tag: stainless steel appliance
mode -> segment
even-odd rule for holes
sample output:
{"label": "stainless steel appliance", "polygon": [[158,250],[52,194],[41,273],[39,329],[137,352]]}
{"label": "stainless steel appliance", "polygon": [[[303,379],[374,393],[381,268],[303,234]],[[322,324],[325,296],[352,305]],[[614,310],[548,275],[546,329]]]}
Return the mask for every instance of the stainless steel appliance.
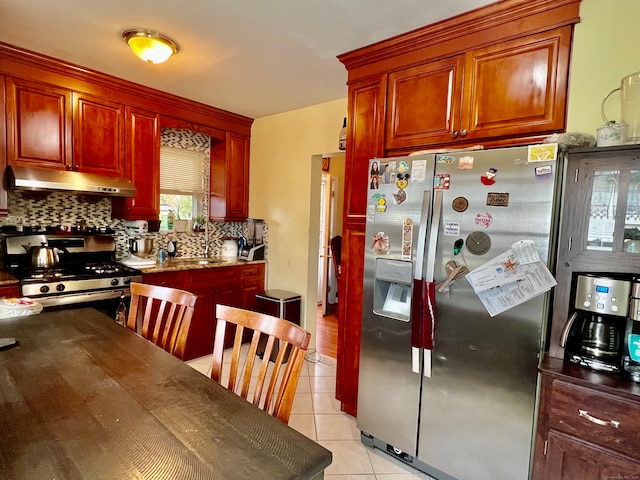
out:
{"label": "stainless steel appliance", "polygon": [[636,382],[640,382],[640,278],[635,277],[633,280],[631,299],[629,310],[629,318],[626,325],[623,349],[623,359],[622,364],[623,370],[623,374]]}
{"label": "stainless steel appliance", "polygon": [[[45,308],[65,305],[82,304],[113,300],[113,316],[119,299],[124,291],[125,296],[130,296],[129,283],[140,282],[142,278],[140,270],[128,267],[116,261],[116,246],[114,238],[108,235],[82,235],[78,234],[62,235],[37,234],[33,235],[10,236],[5,238],[6,265],[19,280],[21,295],[38,300]],[[59,250],[59,261],[52,267],[32,267],[30,256],[22,245],[45,245]]]}
{"label": "stainless steel appliance", "polygon": [[[533,146],[371,160],[371,170],[377,179],[369,179],[365,249],[363,309],[357,422],[363,444],[378,448],[440,480],[523,480],[528,478],[537,390],[537,367],[544,342],[550,295],[542,294],[492,317],[464,277],[464,269],[473,270],[508,250],[517,240],[532,239],[541,262],[552,265],[562,161],[556,158],[554,145]],[[515,300],[506,296],[505,303]]]}
{"label": "stainless steel appliance", "polygon": [[249,218],[247,221],[247,232],[245,244],[240,248],[239,253],[240,259],[249,261],[258,260],[263,260],[265,256],[264,233],[264,220]]}
{"label": "stainless steel appliance", "polygon": [[571,292],[574,298],[574,309],[564,327],[561,337],[561,346],[565,348],[565,360],[596,370],[618,373],[621,369],[621,359],[625,325],[626,325],[632,283],[630,279],[578,274]]}

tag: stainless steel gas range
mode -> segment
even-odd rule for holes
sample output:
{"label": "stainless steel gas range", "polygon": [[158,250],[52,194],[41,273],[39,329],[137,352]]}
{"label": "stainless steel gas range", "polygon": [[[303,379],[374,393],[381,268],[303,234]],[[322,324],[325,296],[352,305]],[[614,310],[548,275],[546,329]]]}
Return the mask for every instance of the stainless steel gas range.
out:
{"label": "stainless steel gas range", "polygon": [[[116,246],[114,238],[108,235],[93,235],[73,234],[69,235],[36,234],[32,235],[9,236],[5,238],[5,266],[19,279],[22,296],[36,299],[45,307],[85,304],[117,300],[121,295],[130,296],[129,283],[140,282],[142,278],[140,270],[128,267],[116,261]],[[53,265],[46,267],[39,267],[32,265],[31,248],[40,246],[54,249],[58,259]]]}

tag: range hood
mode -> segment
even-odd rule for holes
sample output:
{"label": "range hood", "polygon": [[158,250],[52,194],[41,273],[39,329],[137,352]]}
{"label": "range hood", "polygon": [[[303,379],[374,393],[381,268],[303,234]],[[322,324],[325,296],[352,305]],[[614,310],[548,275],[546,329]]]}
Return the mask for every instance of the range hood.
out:
{"label": "range hood", "polygon": [[53,170],[41,168],[12,166],[8,168],[9,174],[9,188],[17,190],[42,191],[63,191],[96,195],[124,197],[132,197],[136,196],[136,189],[129,179],[104,176],[64,170]]}

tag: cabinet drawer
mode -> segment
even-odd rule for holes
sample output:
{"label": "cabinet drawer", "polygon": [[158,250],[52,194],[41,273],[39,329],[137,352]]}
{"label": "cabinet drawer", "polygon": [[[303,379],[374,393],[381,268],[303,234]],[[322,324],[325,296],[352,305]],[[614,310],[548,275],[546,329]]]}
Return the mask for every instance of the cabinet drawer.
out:
{"label": "cabinet drawer", "polygon": [[213,268],[197,269],[188,271],[188,285],[201,286],[203,285],[210,286],[224,285],[230,283],[238,283],[238,271],[237,267],[215,267]]}
{"label": "cabinet drawer", "polygon": [[628,455],[634,458],[640,458],[640,437],[637,433],[640,429],[640,404],[629,402],[599,392],[558,381],[554,381],[551,394],[549,422],[553,429],[559,430],[588,442]]}
{"label": "cabinet drawer", "polygon": [[261,272],[262,268],[261,265],[244,265],[241,270],[241,278],[244,280],[248,280],[257,279],[261,276]]}

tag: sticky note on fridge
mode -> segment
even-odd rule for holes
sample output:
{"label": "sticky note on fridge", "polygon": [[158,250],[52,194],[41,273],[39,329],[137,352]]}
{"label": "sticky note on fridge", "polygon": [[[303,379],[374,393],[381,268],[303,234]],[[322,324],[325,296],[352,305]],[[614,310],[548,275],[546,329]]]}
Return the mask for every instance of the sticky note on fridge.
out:
{"label": "sticky note on fridge", "polygon": [[517,261],[518,264],[523,265],[533,263],[540,261],[540,259],[533,240],[521,240],[516,242],[511,245],[513,259]]}

